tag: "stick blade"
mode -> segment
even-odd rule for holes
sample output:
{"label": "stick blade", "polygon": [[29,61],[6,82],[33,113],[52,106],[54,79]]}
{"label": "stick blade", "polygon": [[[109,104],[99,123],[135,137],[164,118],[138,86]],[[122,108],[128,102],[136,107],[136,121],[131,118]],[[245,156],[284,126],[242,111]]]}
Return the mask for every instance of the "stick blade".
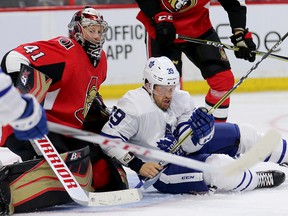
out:
{"label": "stick blade", "polygon": [[142,192],[138,189],[133,188],[135,189],[130,189],[114,191],[105,192],[97,193],[90,193],[88,194],[89,198],[89,202],[88,206],[105,206],[116,205],[132,203],[142,200],[143,196]]}
{"label": "stick blade", "polygon": [[241,157],[228,165],[226,165],[221,168],[224,174],[228,175],[232,175],[245,170],[253,166],[259,162],[264,160],[268,155],[270,155],[280,142],[281,140],[281,136],[276,130],[270,129],[249,151],[241,156]]}

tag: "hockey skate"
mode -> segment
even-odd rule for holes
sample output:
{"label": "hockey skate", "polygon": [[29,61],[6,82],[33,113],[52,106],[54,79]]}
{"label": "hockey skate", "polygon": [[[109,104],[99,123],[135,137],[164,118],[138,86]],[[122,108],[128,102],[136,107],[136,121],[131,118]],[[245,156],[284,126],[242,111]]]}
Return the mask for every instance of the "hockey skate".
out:
{"label": "hockey skate", "polygon": [[288,162],[284,162],[278,165],[288,168]]}
{"label": "hockey skate", "polygon": [[276,187],[280,185],[284,182],[286,177],[284,172],[283,172],[276,170],[270,170],[266,171],[262,171],[256,172],[258,177],[258,183],[256,188],[271,188]]}

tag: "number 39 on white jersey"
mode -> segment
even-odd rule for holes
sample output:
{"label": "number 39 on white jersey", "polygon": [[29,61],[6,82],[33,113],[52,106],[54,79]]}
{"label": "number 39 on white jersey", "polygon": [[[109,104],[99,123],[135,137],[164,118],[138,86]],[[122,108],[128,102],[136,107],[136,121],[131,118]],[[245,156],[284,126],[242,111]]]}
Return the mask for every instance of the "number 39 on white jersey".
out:
{"label": "number 39 on white jersey", "polygon": [[[109,120],[102,129],[103,134],[108,134],[110,137],[142,146],[157,148],[157,141],[165,136],[165,131],[167,123],[171,126],[172,132],[180,124],[188,121],[195,107],[195,105],[189,93],[179,90],[175,90],[171,104],[167,111],[161,110],[153,101],[147,91],[143,88],[128,91],[117,103],[117,109],[113,111],[112,115]],[[105,153],[112,157],[116,157],[118,160],[122,155],[122,157],[128,152],[114,148],[104,147]],[[191,139],[187,138],[187,143],[183,142],[183,149],[190,151],[191,147],[195,148],[195,144],[192,144]],[[199,148],[192,150],[194,151]]]}

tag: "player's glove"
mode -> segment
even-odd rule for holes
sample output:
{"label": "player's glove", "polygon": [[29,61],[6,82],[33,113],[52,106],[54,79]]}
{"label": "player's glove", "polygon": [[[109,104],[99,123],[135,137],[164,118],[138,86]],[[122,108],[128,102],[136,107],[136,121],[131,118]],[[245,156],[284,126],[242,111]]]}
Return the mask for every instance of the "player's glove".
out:
{"label": "player's glove", "polygon": [[243,31],[235,34],[230,37],[231,41],[234,45],[239,47],[239,51],[236,51],[234,52],[236,57],[239,58],[247,60],[250,62],[254,62],[255,60],[256,52],[255,54],[256,48],[256,46],[254,42],[253,43],[252,33],[247,30],[249,29],[246,29]]}
{"label": "player's glove", "polygon": [[25,140],[32,139],[41,138],[48,133],[47,120],[45,112],[41,105],[39,104],[34,96],[27,94],[26,95],[22,95],[22,97],[27,103],[27,105],[21,117],[10,124],[13,127],[14,131],[15,137],[20,140]]}
{"label": "player's glove", "polygon": [[193,132],[192,138],[192,142],[196,145],[203,145],[212,139],[215,129],[214,123],[214,119],[213,115],[209,114],[207,109],[203,107],[200,107],[193,112],[189,120],[191,128]]}
{"label": "player's glove", "polygon": [[160,12],[154,16],[155,25],[156,39],[158,42],[164,45],[168,46],[172,44],[176,37],[176,31],[175,27],[173,23],[173,17],[171,13],[167,12]]}
{"label": "player's glove", "polygon": [[[166,127],[165,135],[166,136],[160,139],[155,143],[157,143],[157,147],[163,151],[172,153],[171,151],[177,143],[177,139],[175,137],[172,133],[171,131],[171,127]],[[184,155],[184,152],[181,146],[177,148],[177,149],[174,153],[174,154],[179,155]]]}

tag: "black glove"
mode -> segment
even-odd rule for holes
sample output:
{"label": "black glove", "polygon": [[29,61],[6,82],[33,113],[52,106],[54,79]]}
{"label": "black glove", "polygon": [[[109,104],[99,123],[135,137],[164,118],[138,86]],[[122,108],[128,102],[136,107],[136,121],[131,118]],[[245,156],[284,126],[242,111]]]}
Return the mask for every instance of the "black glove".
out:
{"label": "black glove", "polygon": [[250,62],[254,62],[255,60],[256,52],[255,54],[256,48],[256,46],[254,42],[253,43],[252,33],[247,30],[249,29],[245,29],[244,31],[233,35],[230,37],[231,41],[234,45],[239,47],[239,50],[234,52],[236,57],[239,58],[247,60]]}
{"label": "black glove", "polygon": [[12,199],[12,195],[10,189],[8,178],[9,172],[9,167],[7,166],[2,166],[0,169],[0,215],[9,215],[14,213],[14,207]]}
{"label": "black glove", "polygon": [[98,91],[94,99],[86,116],[83,123],[83,129],[89,131],[97,133],[100,133],[102,128],[107,121],[108,121],[110,116],[110,112],[109,110],[104,103],[101,95],[100,95]]}
{"label": "black glove", "polygon": [[172,44],[176,37],[176,31],[175,27],[173,23],[173,17],[171,13],[167,12],[160,12],[154,16],[155,25],[156,39],[159,43],[163,44],[168,46]]}

